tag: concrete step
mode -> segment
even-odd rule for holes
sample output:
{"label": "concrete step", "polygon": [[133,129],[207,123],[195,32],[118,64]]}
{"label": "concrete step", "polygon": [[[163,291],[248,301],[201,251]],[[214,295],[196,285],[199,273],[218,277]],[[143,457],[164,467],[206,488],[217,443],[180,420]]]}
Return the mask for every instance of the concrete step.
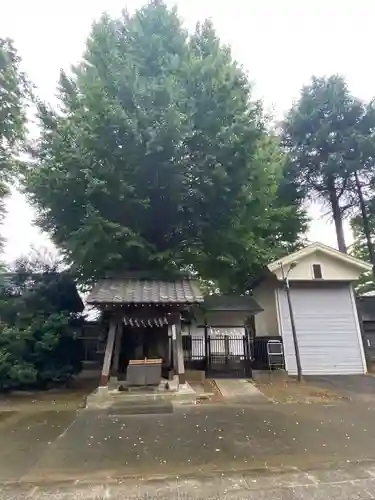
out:
{"label": "concrete step", "polygon": [[141,400],[143,401],[131,402],[126,402],[122,401],[114,404],[108,409],[108,414],[112,416],[134,415],[149,414],[166,414],[173,413],[173,405],[171,401],[157,401]]}
{"label": "concrete step", "polygon": [[125,392],[120,391],[116,392],[112,392],[108,395],[115,401],[130,401],[134,402],[143,401],[163,401],[186,400],[194,400],[197,398],[197,394],[194,392],[184,393],[178,392],[159,393],[157,392],[153,393],[131,392]]}
{"label": "concrete step", "polygon": [[99,387],[97,390],[87,396],[86,403],[86,408],[109,408],[117,404],[120,404],[124,406],[135,406],[139,404],[146,404],[146,402],[151,405],[160,401],[160,404],[189,403],[194,403],[199,396],[191,388],[185,392],[181,390],[177,392],[156,392],[158,391],[146,393],[142,391],[127,392],[123,391],[108,391],[108,389]]}

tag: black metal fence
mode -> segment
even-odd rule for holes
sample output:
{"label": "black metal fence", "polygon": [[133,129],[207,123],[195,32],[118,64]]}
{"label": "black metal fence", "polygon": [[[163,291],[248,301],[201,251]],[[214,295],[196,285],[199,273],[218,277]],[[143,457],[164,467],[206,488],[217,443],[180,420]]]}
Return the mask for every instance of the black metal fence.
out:
{"label": "black metal fence", "polygon": [[282,341],[282,338],[279,336],[266,336],[264,337],[255,337],[251,339],[250,346],[251,351],[252,355],[252,369],[259,370],[269,369],[269,363],[267,351],[267,345],[270,340],[275,340]]}
{"label": "black metal fence", "polygon": [[207,363],[206,356],[206,343],[204,337],[193,337],[189,336],[182,336],[184,355],[184,361],[186,369],[195,370],[206,370]]}
{"label": "black metal fence", "polygon": [[251,376],[251,362],[250,347],[246,336],[210,335],[206,337],[183,336],[183,343],[185,367],[189,369],[204,370],[209,375],[217,377],[223,376],[238,377],[246,377]]}
{"label": "black metal fence", "polygon": [[210,376],[247,377],[251,376],[251,369],[260,370],[269,369],[269,363],[267,351],[267,343],[271,340],[281,340],[281,336],[253,337],[248,341],[246,334],[242,336],[216,335],[208,335],[206,340],[204,336],[192,336],[188,335],[182,337],[183,343],[185,366],[188,369],[205,371]]}
{"label": "black metal fence", "polygon": [[251,359],[249,345],[246,336],[221,336],[219,337],[209,337],[209,347],[207,372],[211,375],[217,377],[223,376],[238,377],[246,377],[251,376]]}

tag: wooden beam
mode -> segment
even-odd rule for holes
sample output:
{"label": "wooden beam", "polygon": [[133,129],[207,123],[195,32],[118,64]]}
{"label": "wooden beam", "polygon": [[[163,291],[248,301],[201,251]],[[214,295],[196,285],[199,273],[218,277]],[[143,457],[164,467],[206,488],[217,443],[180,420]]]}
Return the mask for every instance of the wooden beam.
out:
{"label": "wooden beam", "polygon": [[100,382],[100,386],[108,386],[109,374],[111,365],[111,361],[114,347],[115,337],[117,325],[117,318],[111,318],[110,323],[105,353],[101,377]]}

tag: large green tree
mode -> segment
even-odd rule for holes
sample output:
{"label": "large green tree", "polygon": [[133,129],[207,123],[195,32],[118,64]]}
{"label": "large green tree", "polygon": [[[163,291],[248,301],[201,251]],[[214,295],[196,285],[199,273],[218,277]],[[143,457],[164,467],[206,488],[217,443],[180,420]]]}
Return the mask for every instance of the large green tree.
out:
{"label": "large green tree", "polygon": [[[23,148],[25,139],[26,127],[26,104],[27,100],[30,95],[30,87],[23,73],[20,68],[20,59],[14,46],[11,40],[0,38],[0,223],[3,219],[5,214],[5,198],[9,191],[8,186],[10,181],[16,174],[19,155]],[[0,244],[2,247],[3,242],[0,238]]]}
{"label": "large green tree", "polygon": [[107,273],[134,270],[190,269],[203,278],[218,282],[221,288],[243,290],[252,271],[296,241],[305,224],[303,211],[286,190],[280,189],[284,171],[284,159],[276,139],[268,138],[260,104],[252,98],[250,85],[244,72],[233,60],[229,49],[221,45],[210,22],[200,25],[190,37],[182,27],[176,12],[155,0],[131,16],[125,13],[119,20],[104,16],[93,27],[82,62],[72,69],[71,75],[62,74],[59,87],[60,111],[54,111],[40,105],[42,132],[35,159],[26,177],[26,190],[38,213],[38,224],[49,233],[85,281]]}
{"label": "large green tree", "polygon": [[283,142],[289,157],[289,177],[303,195],[309,198],[317,198],[327,204],[335,225],[339,250],[346,253],[346,247],[343,229],[343,220],[349,209],[358,204],[358,194],[355,176],[363,173],[364,159],[368,152],[365,139],[372,133],[373,122],[370,109],[351,95],[345,81],[342,77],[336,75],[326,78],[313,78],[311,84],[303,88],[299,99],[290,111],[283,125]]}

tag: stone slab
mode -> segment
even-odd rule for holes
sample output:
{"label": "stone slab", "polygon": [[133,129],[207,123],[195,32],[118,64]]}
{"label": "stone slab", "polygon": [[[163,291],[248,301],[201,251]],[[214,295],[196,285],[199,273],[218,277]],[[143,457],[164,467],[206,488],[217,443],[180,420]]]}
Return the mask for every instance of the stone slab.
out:
{"label": "stone slab", "polygon": [[231,400],[235,400],[243,402],[254,403],[268,403],[269,401],[263,393],[253,384],[247,379],[215,379],[216,384],[223,397]]}
{"label": "stone slab", "polygon": [[87,396],[86,403],[86,408],[91,409],[108,409],[120,403],[124,405],[138,404],[145,401],[152,402],[168,401],[175,402],[194,402],[198,396],[189,383],[175,385],[175,381],[171,381],[172,385],[169,390],[162,389],[158,390],[144,390],[122,391],[114,390],[112,391],[107,388],[100,387]]}

